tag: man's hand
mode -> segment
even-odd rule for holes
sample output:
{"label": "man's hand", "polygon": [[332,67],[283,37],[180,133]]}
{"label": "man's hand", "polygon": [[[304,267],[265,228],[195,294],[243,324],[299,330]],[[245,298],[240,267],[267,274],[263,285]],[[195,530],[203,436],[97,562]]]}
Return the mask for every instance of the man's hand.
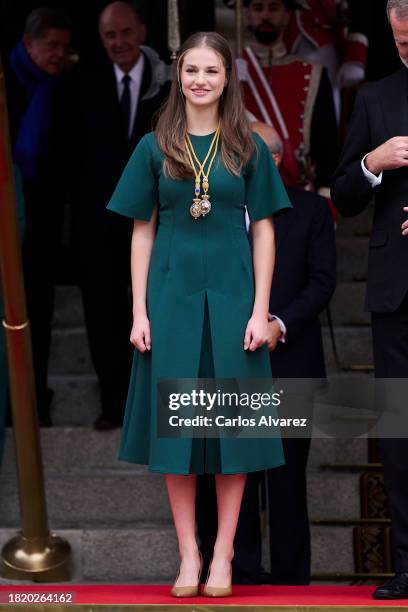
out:
{"label": "man's hand", "polygon": [[[402,235],[404,236],[408,236],[408,220],[404,222],[401,227],[402,231]],[[403,210],[408,213],[408,206],[406,207],[404,207]]]}
{"label": "man's hand", "polygon": [[279,323],[276,319],[273,319],[268,321],[268,341],[267,339],[268,348],[270,352],[274,351],[282,335],[282,332],[280,328]]}
{"label": "man's hand", "polygon": [[393,137],[369,153],[365,160],[365,167],[376,176],[385,170],[390,170],[408,166],[408,137]]}

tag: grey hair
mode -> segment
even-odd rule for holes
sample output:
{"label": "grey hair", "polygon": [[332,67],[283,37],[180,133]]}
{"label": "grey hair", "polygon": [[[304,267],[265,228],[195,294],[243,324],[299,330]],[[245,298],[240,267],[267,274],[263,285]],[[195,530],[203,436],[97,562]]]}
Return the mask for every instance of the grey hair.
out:
{"label": "grey hair", "polygon": [[390,20],[391,11],[395,9],[397,18],[400,20],[408,19],[408,0],[388,0],[387,5],[386,11],[387,11],[388,20]]}
{"label": "grey hair", "polygon": [[40,7],[30,12],[26,19],[24,33],[34,39],[39,39],[46,35],[47,31],[51,29],[66,30],[72,33],[73,27],[71,20],[64,12],[56,9],[45,7]]}

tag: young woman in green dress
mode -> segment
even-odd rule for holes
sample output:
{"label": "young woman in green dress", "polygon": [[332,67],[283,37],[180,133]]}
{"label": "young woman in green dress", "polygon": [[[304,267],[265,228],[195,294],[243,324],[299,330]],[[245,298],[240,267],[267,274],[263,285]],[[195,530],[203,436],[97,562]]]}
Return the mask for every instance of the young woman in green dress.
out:
{"label": "young woman in green dress", "polygon": [[[151,471],[164,473],[177,534],[181,561],[180,570],[172,591],[175,596],[192,596],[198,592],[202,562],[195,534],[196,474],[214,473],[218,504],[218,532],[209,574],[203,593],[209,596],[231,595],[231,566],[234,537],[247,473],[282,465],[284,461],[280,439],[196,438],[164,438],[157,434],[157,383],[159,379],[202,378],[271,378],[267,341],[268,311],[275,252],[272,214],[290,205],[266,145],[249,130],[232,55],[226,40],[216,33],[195,33],[181,47],[170,96],[160,115],[155,132],[145,136],[136,148],[108,205],[110,210],[133,218],[132,255],[133,324],[130,341],[136,346],[119,456],[122,460],[148,465]],[[245,206],[251,219],[253,242],[252,256],[245,228]]]}

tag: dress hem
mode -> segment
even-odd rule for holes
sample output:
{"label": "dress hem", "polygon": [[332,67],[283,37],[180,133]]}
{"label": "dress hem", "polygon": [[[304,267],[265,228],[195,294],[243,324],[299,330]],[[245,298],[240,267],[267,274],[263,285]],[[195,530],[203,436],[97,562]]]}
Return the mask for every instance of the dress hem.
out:
{"label": "dress hem", "polygon": [[197,472],[183,471],[181,470],[177,471],[158,466],[151,466],[148,464],[129,458],[127,458],[122,456],[117,458],[121,461],[125,461],[139,465],[147,465],[149,472],[156,473],[168,474],[183,475],[201,475],[215,473],[224,475],[243,474],[274,469],[285,465],[285,461],[280,462],[273,465],[266,465],[258,466],[254,468],[244,469],[232,468],[227,471],[217,472]]}

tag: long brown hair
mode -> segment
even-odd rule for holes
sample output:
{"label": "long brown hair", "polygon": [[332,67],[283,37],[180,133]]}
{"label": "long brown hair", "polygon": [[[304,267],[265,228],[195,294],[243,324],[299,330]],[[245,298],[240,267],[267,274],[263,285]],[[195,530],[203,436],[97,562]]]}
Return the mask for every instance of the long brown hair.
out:
{"label": "long brown hair", "polygon": [[233,58],[227,41],[220,34],[213,32],[197,32],[189,37],[183,44],[179,52],[177,65],[168,99],[161,112],[155,130],[158,145],[165,156],[164,169],[166,174],[172,178],[178,180],[186,179],[193,175],[185,147],[185,140],[187,132],[187,122],[184,96],[181,89],[180,72],[182,68],[184,55],[192,48],[206,47],[216,52],[222,59],[226,72],[227,82],[219,101],[219,114],[221,125],[221,135],[220,139],[222,163],[229,172],[234,175],[239,175],[242,169],[249,161],[255,149],[253,137],[246,118],[244,105],[240,86]]}

